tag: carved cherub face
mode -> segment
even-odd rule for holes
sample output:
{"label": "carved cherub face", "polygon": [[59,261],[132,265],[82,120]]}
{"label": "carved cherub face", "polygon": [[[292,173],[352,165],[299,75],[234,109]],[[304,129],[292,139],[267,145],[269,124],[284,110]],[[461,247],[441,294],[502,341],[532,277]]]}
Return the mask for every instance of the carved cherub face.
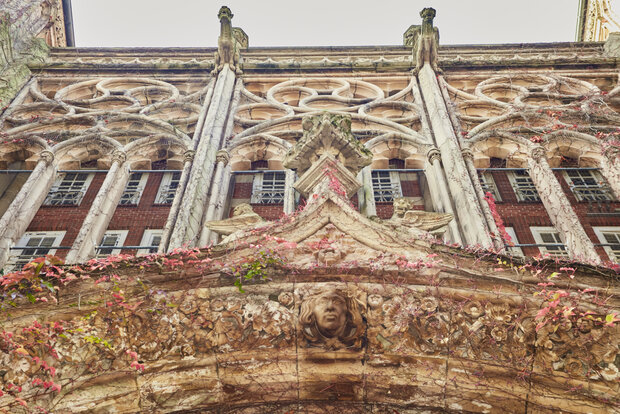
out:
{"label": "carved cherub face", "polygon": [[349,348],[359,346],[364,332],[363,321],[358,305],[351,293],[343,289],[328,286],[324,291],[317,292],[309,296],[302,302],[300,311],[299,320],[302,335],[313,345],[333,349]]}
{"label": "carved cherub face", "polygon": [[339,336],[344,329],[347,316],[347,307],[345,299],[339,295],[334,291],[330,291],[316,298],[313,313],[315,319],[319,330],[325,337],[331,338]]}

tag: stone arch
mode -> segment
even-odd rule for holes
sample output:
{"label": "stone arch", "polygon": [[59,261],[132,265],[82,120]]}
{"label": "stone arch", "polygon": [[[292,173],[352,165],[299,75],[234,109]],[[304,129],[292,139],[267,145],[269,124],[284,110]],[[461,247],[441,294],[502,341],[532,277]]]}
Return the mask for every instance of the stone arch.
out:
{"label": "stone arch", "polygon": [[127,160],[131,169],[152,169],[151,162],[166,160],[167,169],[182,169],[184,161],[183,158],[184,154],[191,146],[191,141],[187,139],[183,139],[173,135],[165,134],[158,134],[133,141],[126,145],[124,149],[127,155]]}
{"label": "stone arch", "polygon": [[7,142],[3,142],[0,148],[0,169],[33,169],[38,161],[40,152],[44,150],[51,150],[46,141],[37,136],[31,136],[26,138],[11,140]]}
{"label": "stone arch", "polygon": [[388,168],[388,164],[389,160],[394,158],[401,159],[405,162],[405,168],[423,168],[426,158],[426,153],[430,147],[425,143],[413,136],[396,133],[389,133],[378,136],[372,139],[366,143],[366,147],[373,153],[373,159],[372,168],[377,168],[381,169]]}
{"label": "stone arch", "polygon": [[122,150],[122,146],[115,140],[100,134],[92,134],[73,138],[55,145],[52,150],[56,157],[57,164],[59,169],[80,169],[84,163],[95,161],[97,168],[108,169],[111,164],[111,156],[114,150]]}
{"label": "stone arch", "polygon": [[230,153],[230,162],[233,171],[249,170],[252,161],[263,160],[268,162],[269,169],[277,170],[284,169],[282,163],[285,155],[291,147],[291,144],[280,138],[267,134],[256,134],[233,142],[228,149]]}
{"label": "stone arch", "polygon": [[474,138],[467,140],[464,147],[470,149],[474,155],[474,165],[478,168],[488,168],[490,165],[490,158],[496,158],[505,159],[507,168],[526,168],[528,155],[537,145],[527,139],[512,133],[503,131],[488,131],[479,134]]}
{"label": "stone arch", "polygon": [[600,140],[590,135],[576,131],[568,130],[558,130],[542,136],[543,141],[541,144],[546,150],[548,162],[551,167],[559,167],[564,156],[576,159],[579,167],[600,167],[602,162],[603,155],[601,153],[601,144]]}

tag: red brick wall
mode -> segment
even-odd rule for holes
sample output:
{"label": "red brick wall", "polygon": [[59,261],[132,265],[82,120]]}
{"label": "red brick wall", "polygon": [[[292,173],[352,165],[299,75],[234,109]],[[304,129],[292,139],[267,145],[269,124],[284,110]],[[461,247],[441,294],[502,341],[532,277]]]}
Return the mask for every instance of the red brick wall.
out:
{"label": "red brick wall", "polygon": [[[497,209],[506,226],[514,228],[519,243],[530,244],[536,243],[529,228],[535,226],[554,227],[542,203],[524,202],[518,202],[516,196],[508,179],[507,173],[502,171],[492,171],[493,178],[498,188],[502,201],[496,202]],[[588,202],[578,202],[574,196],[560,171],[555,171],[556,176],[589,237],[593,243],[601,243],[594,232],[592,226],[620,226],[620,216],[593,216],[588,214],[592,208]],[[521,248],[526,256],[535,256],[539,254],[538,248],[532,247]],[[597,247],[597,252],[603,260],[609,260],[602,247]],[[609,205],[610,209],[620,208],[620,202]]]}
{"label": "red brick wall", "polygon": [[[71,246],[80,230],[83,221],[87,215],[91,205],[99,190],[105,178],[106,173],[95,173],[87,191],[79,206],[48,206],[42,205],[31,222],[27,229],[28,232],[37,231],[66,231],[65,235],[61,243],[62,246]],[[61,249],[56,251],[56,255],[63,259],[69,250]]]}
{"label": "red brick wall", "polygon": [[[140,245],[144,229],[162,229],[166,222],[171,205],[155,205],[154,202],[163,173],[150,173],[138,206],[118,206],[108,226],[108,230],[129,230],[124,245]],[[72,245],[91,206],[105,178],[106,173],[96,173],[83,199],[79,206],[42,206],[36,214],[26,231],[67,231],[61,243],[62,247]],[[68,250],[57,250],[57,256],[64,258]],[[136,251],[125,250],[121,253],[132,254]]]}
{"label": "red brick wall", "polygon": [[[142,195],[138,204],[133,206],[121,205],[117,206],[116,210],[108,226],[108,230],[129,230],[124,245],[129,246],[139,246],[145,229],[163,229],[167,220],[170,209],[170,205],[162,205],[154,204],[155,198],[157,194],[163,173],[150,173]],[[122,250],[121,253],[126,254],[135,254],[136,250]]]}

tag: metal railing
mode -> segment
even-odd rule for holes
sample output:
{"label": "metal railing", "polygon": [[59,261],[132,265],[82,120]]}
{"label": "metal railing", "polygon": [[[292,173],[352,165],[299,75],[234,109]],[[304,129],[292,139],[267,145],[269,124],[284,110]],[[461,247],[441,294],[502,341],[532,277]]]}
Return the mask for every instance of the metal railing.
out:
{"label": "metal railing", "polygon": [[43,204],[52,206],[67,205],[79,205],[84,196],[86,192],[84,189],[74,190],[63,190],[57,187],[56,188],[52,187],[49,192]]}
{"label": "metal railing", "polygon": [[282,204],[284,201],[285,188],[279,188],[277,189],[253,190],[251,198],[251,203],[256,204]]}
{"label": "metal railing", "polygon": [[174,188],[169,185],[165,185],[161,186],[157,197],[154,203],[157,204],[172,204],[175,195],[178,188],[178,184],[175,184]]}
{"label": "metal railing", "polygon": [[136,189],[129,190],[125,190],[122,195],[120,200],[119,201],[119,205],[137,205],[142,194],[143,190],[143,188],[134,188]]}

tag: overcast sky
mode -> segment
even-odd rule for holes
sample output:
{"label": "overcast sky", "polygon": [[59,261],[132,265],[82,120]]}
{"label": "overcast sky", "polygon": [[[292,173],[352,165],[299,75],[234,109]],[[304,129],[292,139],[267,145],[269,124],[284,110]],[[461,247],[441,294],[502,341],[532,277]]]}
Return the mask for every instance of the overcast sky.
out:
{"label": "overcast sky", "polygon": [[402,45],[402,34],[411,24],[420,24],[419,10],[430,5],[437,10],[436,25],[440,28],[441,44],[520,43],[574,41],[577,16],[578,0],[390,0],[374,1],[352,0],[312,0],[308,1],[278,0],[72,0],[76,46],[83,47],[143,46],[148,47],[216,47],[219,31],[218,10],[222,4],[228,5],[234,14],[233,26],[241,27],[249,36],[251,46],[339,46],[362,45]]}

